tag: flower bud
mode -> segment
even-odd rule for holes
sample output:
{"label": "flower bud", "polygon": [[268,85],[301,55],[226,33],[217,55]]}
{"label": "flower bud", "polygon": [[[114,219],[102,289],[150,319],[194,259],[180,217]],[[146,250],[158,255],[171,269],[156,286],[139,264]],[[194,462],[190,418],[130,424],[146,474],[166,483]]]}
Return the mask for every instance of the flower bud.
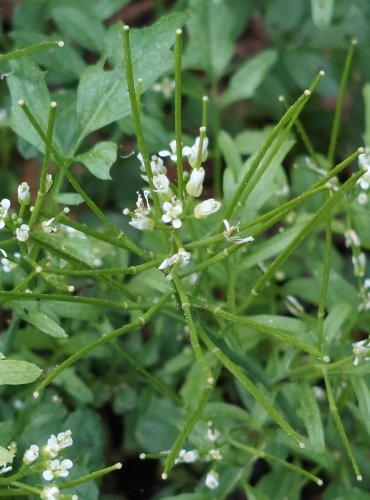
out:
{"label": "flower bud", "polygon": [[201,195],[203,188],[203,184],[205,173],[204,169],[201,167],[202,168],[192,170],[191,175],[189,181],[186,185],[186,190],[189,195],[193,197],[198,197]]}
{"label": "flower bud", "polygon": [[202,202],[195,206],[194,210],[194,214],[195,218],[199,219],[206,218],[210,215],[218,211],[221,207],[221,203],[216,200],[212,198]]}
{"label": "flower bud", "polygon": [[30,188],[27,182],[22,182],[18,187],[18,200],[20,205],[28,205],[30,202]]}

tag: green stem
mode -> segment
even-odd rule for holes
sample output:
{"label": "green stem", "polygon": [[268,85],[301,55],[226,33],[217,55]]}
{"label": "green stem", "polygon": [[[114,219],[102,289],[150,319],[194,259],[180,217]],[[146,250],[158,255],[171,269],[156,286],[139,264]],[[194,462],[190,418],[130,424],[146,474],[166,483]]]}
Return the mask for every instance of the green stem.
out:
{"label": "green stem", "polygon": [[254,285],[251,291],[247,297],[241,309],[245,309],[250,305],[254,298],[271,278],[276,271],[285,261],[302,241],[309,235],[320,221],[325,218],[327,213],[340,201],[346,192],[353,188],[357,181],[363,174],[363,172],[358,172],[345,182],[340,189],[331,196],[322,206],[311,219],[303,228],[294,239],[286,248],[272,263],[258,281]]}
{"label": "green stem", "polygon": [[297,443],[301,449],[305,447],[305,446],[298,434],[280,414],[271,403],[270,401],[246,375],[239,367],[235,364],[217,347],[216,347],[203,330],[200,330],[200,337],[214,357],[223,364],[225,368],[238,380],[266,411],[271,417],[293,441]]}
{"label": "green stem", "polygon": [[268,460],[279,464],[303,476],[321,486],[323,482],[320,478],[302,468],[295,465],[267,452],[263,450],[252,447],[241,443],[229,437],[228,440],[229,444],[254,456],[256,456],[264,460]]}
{"label": "green stem", "polygon": [[47,138],[47,142],[45,142],[45,150],[41,170],[40,180],[40,184],[34,208],[29,221],[29,226],[31,230],[36,221],[37,221],[46,192],[47,171],[50,158],[50,144],[52,144],[54,126],[55,122],[56,112],[57,103],[53,101],[50,105],[46,138]]}
{"label": "green stem", "polygon": [[174,465],[175,461],[179,454],[179,453],[195,425],[201,417],[205,407],[213,391],[213,386],[207,383],[200,396],[199,401],[195,405],[193,410],[188,415],[180,433],[176,439],[172,447],[170,452],[166,458],[164,466],[164,470],[162,476],[163,480],[167,478]]}
{"label": "green stem", "polygon": [[241,325],[262,333],[274,339],[289,343],[299,349],[312,355],[321,360],[328,362],[330,360],[317,349],[282,330],[265,325],[244,316],[239,316],[223,310],[218,306],[214,306],[206,302],[196,300],[192,302],[194,306],[209,311],[216,316],[232,323]]}
{"label": "green stem", "polygon": [[360,481],[362,480],[362,476],[358,465],[353,453],[338,411],[327,372],[323,367],[322,370],[329,404],[329,408],[334,421],[343,444],[346,450],[348,456],[352,464],[353,469],[356,475],[357,480]]}
{"label": "green stem", "polygon": [[182,30],[180,28],[176,32],[175,55],[175,128],[176,150],[176,155],[177,159],[176,163],[178,188],[177,193],[178,198],[182,201],[184,197],[183,161],[182,152],[182,111],[181,106],[182,96],[181,81],[182,59]]}
{"label": "green stem", "polygon": [[0,62],[17,59],[28,56],[33,53],[40,51],[47,50],[51,48],[60,47],[64,47],[64,42],[60,41],[45,41],[47,42],[42,42],[38,44],[32,45],[31,46],[13,51],[6,54],[0,54]]}
{"label": "green stem", "polygon": [[125,64],[127,85],[129,94],[131,107],[135,128],[139,150],[142,156],[145,170],[148,180],[156,212],[156,214],[160,214],[160,206],[158,194],[155,190],[155,187],[153,183],[153,173],[150,164],[149,156],[146,145],[142,126],[141,122],[140,113],[137,102],[134,80],[130,44],[129,30],[131,29],[126,24],[123,28],[123,40],[124,60]]}
{"label": "green stem", "polygon": [[162,296],[162,298],[142,315],[131,322],[113,331],[90,343],[69,357],[48,374],[43,381],[39,384],[37,386],[34,393],[37,396],[61,373],[67,368],[93,350],[119,336],[142,326],[146,324],[152,317],[168,300],[172,292],[168,292]]}
{"label": "green stem", "polygon": [[339,131],[341,115],[342,111],[346,88],[355,48],[357,41],[353,39],[349,48],[346,59],[341,79],[338,97],[335,112],[331,134],[328,153],[328,163],[330,168],[333,163],[337,142]]}
{"label": "green stem", "polygon": [[191,311],[191,306],[190,300],[185,291],[180,279],[176,273],[173,273],[173,282],[180,298],[181,306],[184,312],[185,317],[189,330],[190,342],[195,356],[207,380],[211,385],[213,382],[213,377],[210,369],[206,363],[199,343],[197,329],[194,322]]}
{"label": "green stem", "polygon": [[95,480],[105,475],[120,469],[122,468],[122,464],[119,462],[113,465],[81,477],[77,479],[73,480],[66,481],[58,485],[60,490],[73,487],[90,481]]}

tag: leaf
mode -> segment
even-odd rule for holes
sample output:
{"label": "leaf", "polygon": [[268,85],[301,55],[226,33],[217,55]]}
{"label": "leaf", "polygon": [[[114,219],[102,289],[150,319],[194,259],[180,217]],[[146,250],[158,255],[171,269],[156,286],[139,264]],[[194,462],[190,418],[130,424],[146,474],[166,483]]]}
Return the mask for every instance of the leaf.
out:
{"label": "leaf", "polygon": [[319,408],[311,388],[306,382],[299,385],[301,395],[300,399],[301,413],[312,445],[316,453],[321,453],[325,452],[325,445],[323,425]]}
{"label": "leaf", "polygon": [[96,14],[91,2],[87,0],[80,0],[77,2],[74,0],[63,0],[63,2],[56,0],[52,2],[50,9],[50,14],[56,24],[60,30],[62,34],[74,40],[87,49],[99,53],[103,45],[105,33],[105,29],[103,24]]}
{"label": "leaf", "polygon": [[356,312],[349,302],[341,302],[334,305],[327,316],[324,321],[324,334],[325,344],[329,347],[334,340],[340,340],[340,330],[343,324],[347,319],[352,314]]}
{"label": "leaf", "polygon": [[12,463],[14,456],[12,452],[11,452],[7,449],[1,446],[0,447],[0,467],[4,466],[5,464]]}
{"label": "leaf", "polygon": [[131,0],[100,0],[96,2],[92,2],[92,6],[98,18],[103,20],[108,18],[128,4]]}
{"label": "leaf", "polygon": [[[22,319],[44,333],[56,338],[65,338],[67,335],[64,330],[51,316],[54,315],[52,311],[48,306],[40,304],[34,301],[28,300],[30,301],[12,302],[11,306],[15,313]],[[9,300],[8,304],[10,304]]]}
{"label": "leaf", "polygon": [[[106,54],[115,66],[113,70],[105,71],[103,61],[95,65],[87,68],[82,75],[78,89],[77,109],[80,129],[80,136],[75,143],[79,143],[89,133],[122,118],[130,113],[130,105],[123,63],[122,23],[117,23],[110,28],[106,38]],[[183,25],[189,15],[181,13],[175,13],[162,18],[151,27],[138,30],[133,30],[130,36],[133,68],[136,82],[139,77],[143,79],[142,91],[144,92],[153,85],[158,78],[169,71],[174,64],[173,55],[170,49],[175,41],[175,30]]]}
{"label": "leaf", "polygon": [[334,4],[334,0],[311,0],[311,5],[313,22],[319,29],[323,29],[329,25],[332,17]]}
{"label": "leaf", "polygon": [[237,178],[238,174],[242,168],[242,160],[238,153],[236,145],[234,141],[228,133],[222,130],[221,130],[218,137],[218,142],[222,153],[225,159],[226,165],[230,167],[236,178]]}
{"label": "leaf", "polygon": [[60,375],[57,376],[53,382],[56,385],[60,386],[78,401],[83,404],[91,404],[94,399],[92,390],[88,387],[85,383],[75,372],[74,368],[70,368],[65,369]]}
{"label": "leaf", "polygon": [[189,43],[184,58],[184,65],[189,66],[193,68],[205,70],[213,82],[217,81],[223,74],[234,52],[234,40],[237,34],[236,26],[237,21],[241,21],[244,26],[252,10],[250,2],[235,0],[221,1],[217,3],[217,8],[213,1],[205,0],[191,0],[188,5],[192,10],[192,15],[187,24],[187,29],[189,33]]}
{"label": "leaf", "polygon": [[255,91],[277,60],[277,53],[273,50],[267,50],[248,60],[243,64],[240,67],[231,78],[229,85],[225,92],[221,98],[221,105],[225,106],[235,101],[252,97]]}
{"label": "leaf", "polygon": [[117,144],[110,142],[102,142],[97,144],[89,151],[75,157],[76,160],[84,164],[94,176],[102,180],[106,180],[111,179],[109,171],[112,165],[117,160]]}
{"label": "leaf", "polygon": [[0,385],[12,385],[27,384],[35,381],[39,377],[42,372],[40,368],[33,364],[26,361],[18,360],[0,360]]}
{"label": "leaf", "polygon": [[84,202],[84,201],[81,195],[77,193],[59,193],[56,197],[56,201],[61,204],[63,205],[67,205],[76,206]]}
{"label": "leaf", "polygon": [[351,377],[352,386],[357,398],[359,407],[359,418],[366,428],[369,436],[370,436],[370,393],[369,388],[367,384],[363,378],[359,377]]}

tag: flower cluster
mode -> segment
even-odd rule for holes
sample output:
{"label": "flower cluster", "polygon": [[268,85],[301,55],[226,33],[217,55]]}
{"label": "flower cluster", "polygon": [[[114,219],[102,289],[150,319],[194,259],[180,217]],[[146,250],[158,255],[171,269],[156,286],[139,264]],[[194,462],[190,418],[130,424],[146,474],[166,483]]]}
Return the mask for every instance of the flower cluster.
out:
{"label": "flower cluster", "polygon": [[370,338],[368,338],[368,339],[356,342],[352,344],[353,348],[353,352],[355,356],[354,362],[353,365],[358,366],[361,360],[368,361],[370,360]]}
{"label": "flower cluster", "polygon": [[366,264],[366,258],[365,254],[361,250],[361,242],[357,234],[353,229],[350,229],[345,232],[345,243],[347,247],[351,249],[352,253],[352,257],[353,271],[355,276],[360,278],[364,276],[365,272]]}
{"label": "flower cluster", "polygon": [[[185,205],[189,204],[193,198],[197,198],[202,194],[205,171],[201,164],[206,161],[208,154],[208,139],[205,135],[206,129],[202,127],[200,136],[196,138],[193,146],[182,146],[182,157],[186,158],[192,170],[185,188],[189,198],[183,201],[181,197],[177,197],[174,193],[163,159],[168,157],[172,162],[177,162],[178,150],[176,140],[170,141],[170,150],[162,150],[152,156],[149,162],[152,184],[149,181],[143,156],[139,153],[137,157],[140,163],[141,177],[150,184],[152,189],[144,189],[145,205],[142,196],[138,193],[137,207],[132,213],[127,207],[123,211],[124,215],[131,215],[130,225],[141,231],[152,231],[156,221],[160,220],[166,224],[171,224],[174,229],[181,229],[185,209]],[[193,216],[197,219],[205,218],[221,209],[221,203],[213,199],[208,199],[194,206]],[[157,196],[160,203],[161,214],[153,214],[149,202],[149,197]]]}
{"label": "flower cluster", "polygon": [[370,178],[370,148],[366,148],[364,152],[359,155],[358,159],[360,167],[364,170],[364,174],[362,176],[357,182],[360,189],[360,193],[358,195],[357,199],[358,203],[362,204],[366,204],[369,198]]}

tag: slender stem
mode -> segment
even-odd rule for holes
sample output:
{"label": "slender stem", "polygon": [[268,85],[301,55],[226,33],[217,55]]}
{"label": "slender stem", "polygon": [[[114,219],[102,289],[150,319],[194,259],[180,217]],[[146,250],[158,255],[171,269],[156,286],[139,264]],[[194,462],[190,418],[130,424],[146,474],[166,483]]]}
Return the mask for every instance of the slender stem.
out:
{"label": "slender stem", "polygon": [[302,468],[295,465],[267,452],[263,450],[246,445],[239,442],[229,437],[228,442],[233,446],[239,449],[244,451],[249,454],[256,456],[264,460],[269,460],[273,462],[277,463],[297,473],[302,475],[320,486],[323,484],[323,481],[318,477]]}
{"label": "slender stem", "polygon": [[120,462],[108,467],[99,470],[81,477],[77,479],[73,480],[66,481],[58,485],[60,490],[73,487],[90,481],[95,480],[109,473],[113,472],[122,468],[122,464]]}
{"label": "slender stem", "polygon": [[207,129],[208,113],[208,106],[209,100],[208,96],[203,96],[202,101],[202,127],[203,127]]}
{"label": "slender stem", "polygon": [[38,396],[55,378],[67,368],[96,348],[125,333],[129,332],[146,324],[152,317],[168,300],[172,292],[170,292],[163,295],[162,298],[142,315],[131,322],[109,333],[90,343],[69,357],[48,374],[42,382],[35,389],[34,395]]}
{"label": "slender stem", "polygon": [[162,476],[163,479],[166,479],[171,470],[180,451],[192,430],[197,422],[201,417],[205,407],[213,391],[213,386],[208,384],[203,389],[198,402],[195,405],[193,410],[188,415],[180,433],[176,439],[165,461],[164,470]]}
{"label": "slender stem", "polygon": [[34,208],[32,213],[28,224],[31,230],[37,220],[44,198],[46,194],[46,186],[48,165],[50,157],[50,144],[52,144],[54,126],[55,122],[56,112],[57,103],[53,101],[50,104],[48,120],[47,132],[46,136],[47,138],[47,142],[45,142],[45,150],[41,170],[40,180],[40,184]]}
{"label": "slender stem", "polygon": [[150,164],[149,157],[145,141],[140,115],[135,88],[131,54],[129,31],[130,29],[128,25],[123,26],[123,38],[124,60],[125,64],[127,85],[129,94],[131,107],[136,133],[139,150],[142,156],[146,175],[147,176],[156,211],[156,215],[160,213],[160,206],[158,194],[155,190],[155,187],[153,183],[153,173]]}
{"label": "slender stem", "polygon": [[242,370],[225,355],[210,339],[203,330],[200,330],[200,337],[214,357],[224,365],[227,370],[230,371],[258,402],[290,438],[298,444],[300,448],[304,448],[305,446],[301,439],[294,429],[290,425],[280,414],[275,408],[271,402],[245,374]]}
{"label": "slender stem", "polygon": [[176,155],[177,159],[176,163],[178,188],[177,193],[178,198],[182,201],[184,197],[183,161],[182,152],[182,111],[181,107],[182,95],[181,82],[182,60],[182,30],[177,28],[176,32],[175,55],[175,127],[176,149]]}
{"label": "slender stem", "polygon": [[212,373],[205,360],[199,343],[197,329],[194,322],[192,315],[190,304],[190,300],[185,291],[180,279],[176,273],[173,273],[173,282],[180,298],[181,306],[184,312],[185,317],[189,330],[190,342],[195,356],[206,378],[209,383],[213,383],[213,378]]}
{"label": "slender stem", "polygon": [[218,306],[214,306],[206,302],[196,300],[192,302],[195,307],[199,307],[210,312],[216,316],[232,323],[241,325],[262,333],[270,337],[290,344],[305,352],[309,353],[321,360],[329,361],[327,357],[322,354],[319,350],[294,336],[282,330],[268,326],[253,320],[245,316],[239,316],[223,310]]}
{"label": "slender stem", "polygon": [[353,469],[356,475],[357,480],[360,481],[362,480],[362,476],[358,465],[353,453],[343,425],[340,417],[331,386],[326,370],[323,367],[322,370],[329,404],[329,408],[336,426],[339,434],[348,456],[352,464]]}
{"label": "slender stem", "polygon": [[38,44],[32,45],[31,46],[13,51],[6,54],[0,54],[0,62],[9,61],[7,60],[12,60],[24,57],[36,52],[46,50],[57,47],[64,47],[64,41],[45,41],[47,42],[42,42]]}
{"label": "slender stem", "polygon": [[339,131],[341,116],[343,105],[344,98],[353,57],[355,48],[357,44],[357,39],[352,39],[347,55],[341,79],[338,97],[335,112],[331,133],[328,153],[328,157],[329,169],[333,165],[334,158],[337,142]]}

